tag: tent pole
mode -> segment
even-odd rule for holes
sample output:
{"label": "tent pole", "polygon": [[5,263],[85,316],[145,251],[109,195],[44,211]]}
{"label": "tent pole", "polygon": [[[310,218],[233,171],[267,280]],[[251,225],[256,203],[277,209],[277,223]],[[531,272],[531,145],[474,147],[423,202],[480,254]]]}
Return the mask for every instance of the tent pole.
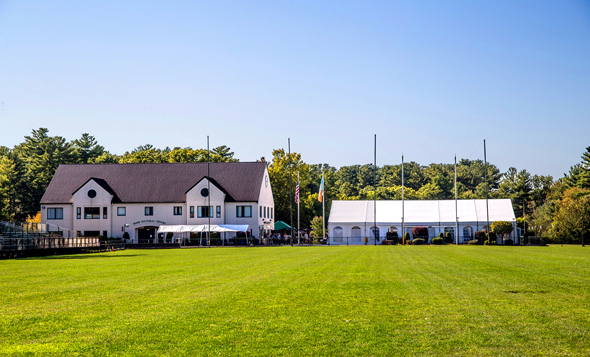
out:
{"label": "tent pole", "polygon": [[404,202],[404,163],[403,152],[402,155],[402,165],[401,169],[402,187],[402,223],[401,221],[402,230],[401,235],[402,233],[402,243],[405,244],[405,228]]}
{"label": "tent pole", "polygon": [[376,202],[377,198],[376,183],[376,168],[377,170],[376,161],[376,133],[374,136],[374,232],[373,230],[374,245],[376,245],[378,236],[376,222]]}
{"label": "tent pole", "polygon": [[456,239],[455,245],[459,245],[459,213],[457,213],[457,155],[455,155],[455,241]]}

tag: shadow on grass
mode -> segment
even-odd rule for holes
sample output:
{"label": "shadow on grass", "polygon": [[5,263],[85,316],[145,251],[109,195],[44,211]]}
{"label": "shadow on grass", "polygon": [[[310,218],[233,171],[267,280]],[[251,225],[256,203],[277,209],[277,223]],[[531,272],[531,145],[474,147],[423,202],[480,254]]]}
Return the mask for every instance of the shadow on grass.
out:
{"label": "shadow on grass", "polygon": [[47,256],[29,257],[21,258],[19,259],[26,260],[70,260],[91,259],[116,258],[121,258],[142,256],[146,254],[134,254],[112,255],[108,255],[104,253],[88,253],[90,254],[72,255],[51,255]]}

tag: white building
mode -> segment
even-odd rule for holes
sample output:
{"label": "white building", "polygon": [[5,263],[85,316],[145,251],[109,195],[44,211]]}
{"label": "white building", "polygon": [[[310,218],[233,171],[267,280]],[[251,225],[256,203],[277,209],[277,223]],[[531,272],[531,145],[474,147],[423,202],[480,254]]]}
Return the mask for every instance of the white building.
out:
{"label": "white building", "polygon": [[159,225],[192,225],[209,224],[226,224],[249,225],[251,235],[258,237],[262,230],[270,230],[274,225],[274,202],[266,162],[233,162],[229,163],[211,163],[209,176],[207,176],[207,163],[112,164],[60,165],[41,200],[41,220],[54,230],[71,230],[79,235],[94,236],[123,237],[126,232],[132,242],[152,240]]}
{"label": "white building", "polygon": [[[418,200],[404,201],[404,213],[402,214],[402,201],[378,200],[376,206],[376,229],[375,225],[375,206],[373,200],[351,201],[333,201],[331,208],[328,225],[330,244],[365,244],[366,237],[369,244],[374,244],[377,235],[377,243],[384,239],[388,231],[396,231],[401,238],[402,234],[402,215],[404,218],[403,230],[412,236],[412,229],[418,226],[427,227],[429,237],[435,237],[442,233],[450,232],[453,237],[459,237],[459,243],[465,243],[472,239],[476,231],[486,228],[488,219],[485,199],[479,200],[457,200],[457,221],[455,217],[455,200]],[[511,237],[515,237],[516,227],[516,220],[510,199],[488,199],[490,225],[495,221],[506,221],[512,223],[514,227]],[[458,221],[458,234],[455,233],[456,227]]]}

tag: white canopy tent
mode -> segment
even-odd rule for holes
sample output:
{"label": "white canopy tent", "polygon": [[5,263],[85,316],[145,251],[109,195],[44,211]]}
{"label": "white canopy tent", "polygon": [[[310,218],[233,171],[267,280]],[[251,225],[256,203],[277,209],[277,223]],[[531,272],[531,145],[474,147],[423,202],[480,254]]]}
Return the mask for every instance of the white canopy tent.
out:
{"label": "white canopy tent", "polygon": [[[486,199],[457,200],[457,221],[455,217],[455,200],[405,200],[404,205],[404,213],[402,213],[402,201],[396,200],[376,200],[376,209],[372,200],[345,201],[333,201],[329,219],[329,231],[331,238],[352,237],[351,244],[363,244],[361,237],[373,237],[372,229],[376,221],[378,237],[384,238],[388,230],[395,229],[401,235],[416,226],[425,226],[429,228],[430,235],[436,235],[440,232],[450,231],[455,236],[459,236],[467,240],[476,231],[487,225]],[[509,221],[516,228],[515,214],[510,199],[488,199],[490,224],[495,221]],[[339,239],[335,241],[331,240],[332,244],[338,244],[347,241]],[[404,225],[404,232],[402,232],[402,214]],[[460,232],[454,232],[457,224]],[[376,219],[374,214],[376,210]]]}
{"label": "white canopy tent", "polygon": [[[215,232],[219,233],[236,232],[246,232],[246,241],[248,238],[248,233],[249,225],[161,225],[158,229],[157,233],[180,233],[182,237],[181,239],[184,240],[184,233],[190,233]],[[225,245],[225,236],[222,243]]]}

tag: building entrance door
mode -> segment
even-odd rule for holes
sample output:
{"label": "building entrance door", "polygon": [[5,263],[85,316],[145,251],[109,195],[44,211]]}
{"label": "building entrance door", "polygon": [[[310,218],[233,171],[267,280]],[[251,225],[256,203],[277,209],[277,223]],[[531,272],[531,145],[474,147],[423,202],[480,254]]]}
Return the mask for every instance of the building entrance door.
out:
{"label": "building entrance door", "polygon": [[155,234],[157,227],[141,227],[143,228],[138,228],[138,243],[155,243]]}

